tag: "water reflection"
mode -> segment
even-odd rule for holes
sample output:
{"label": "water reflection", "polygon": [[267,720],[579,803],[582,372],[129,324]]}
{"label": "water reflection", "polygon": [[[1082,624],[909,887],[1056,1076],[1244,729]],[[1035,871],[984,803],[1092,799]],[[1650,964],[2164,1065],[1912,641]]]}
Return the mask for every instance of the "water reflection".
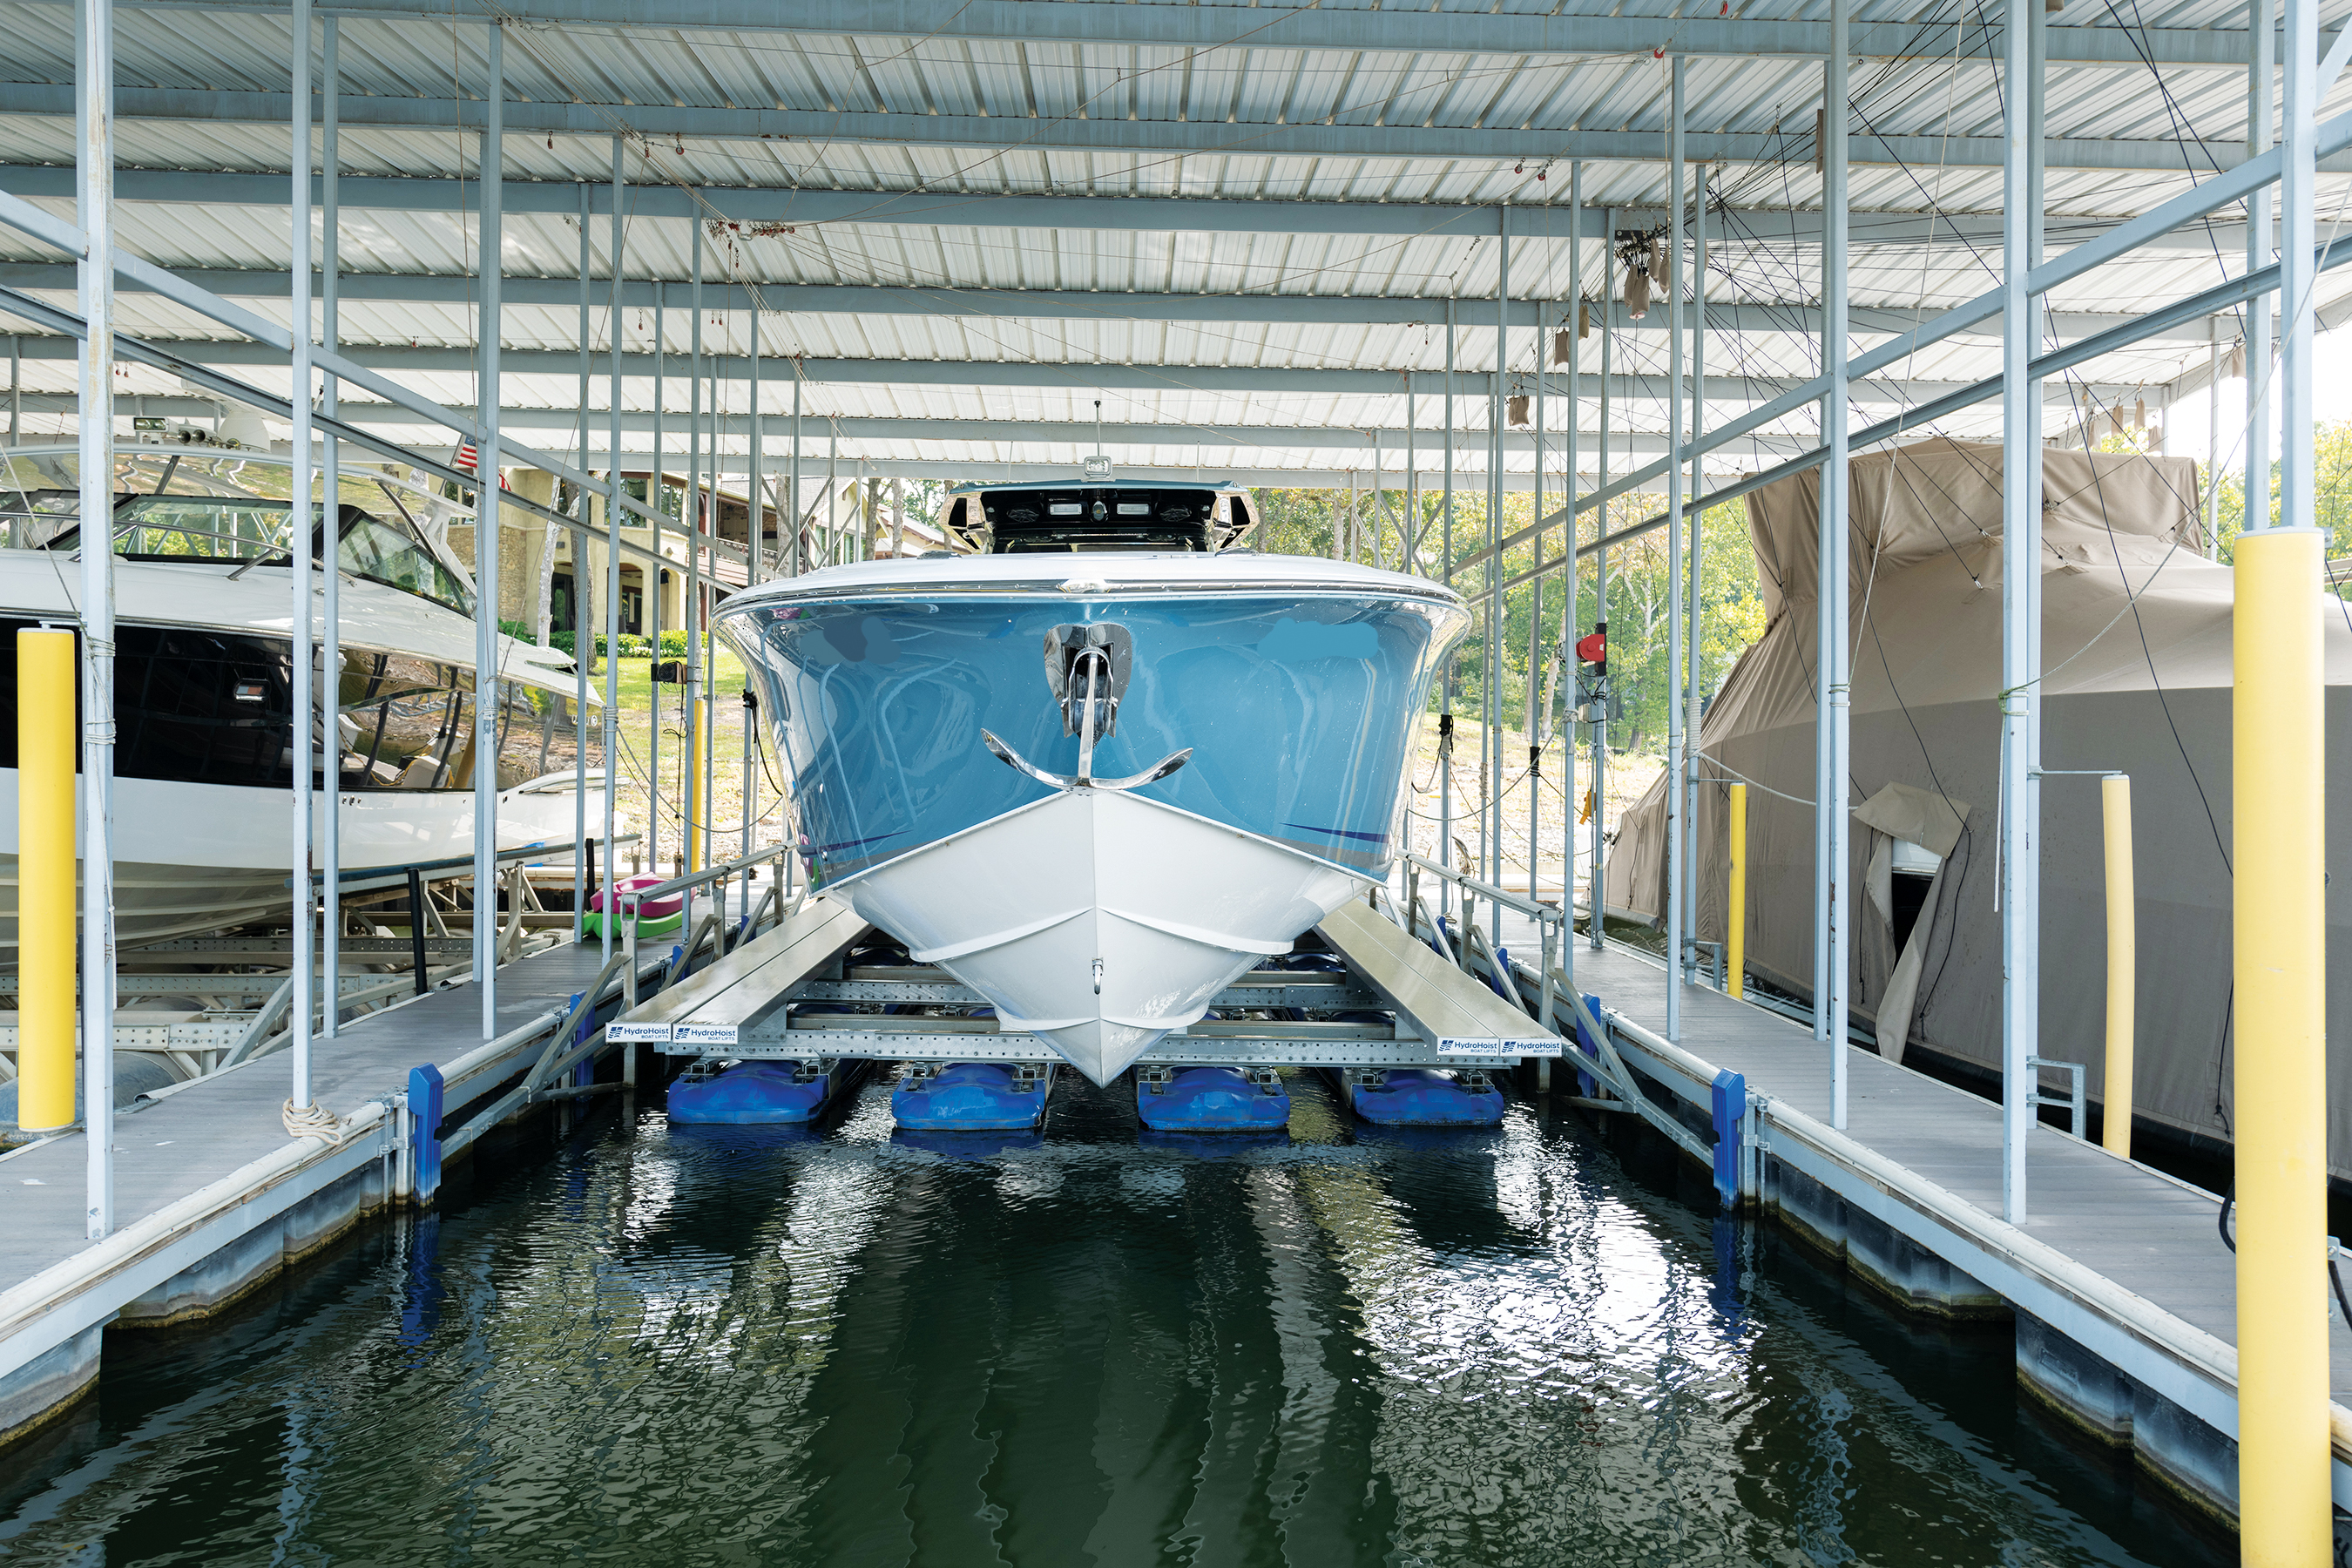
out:
{"label": "water reflection", "polygon": [[1317,1079],[1297,1076],[1291,1131],[1281,1139],[1144,1138],[1129,1094],[1064,1081],[1041,1134],[955,1137],[893,1132],[883,1083],[823,1131],[599,1121],[441,1213],[380,1228],[222,1325],[115,1342],[96,1407],[0,1478],[0,1554],[22,1563],[515,1563],[587,1559],[846,1564],[1291,1563],[2220,1563],[2134,1486],[2045,1432],[2015,1395],[2005,1334],[1933,1332],[1889,1313],[1764,1232],[1692,1209],[1633,1175],[1589,1131],[1515,1107],[1499,1131],[1438,1133],[1356,1129]]}

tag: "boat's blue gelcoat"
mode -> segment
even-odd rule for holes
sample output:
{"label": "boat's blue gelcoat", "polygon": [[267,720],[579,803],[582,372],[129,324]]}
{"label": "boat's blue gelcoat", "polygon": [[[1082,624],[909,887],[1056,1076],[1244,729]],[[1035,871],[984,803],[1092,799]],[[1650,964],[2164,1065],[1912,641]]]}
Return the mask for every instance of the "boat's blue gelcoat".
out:
{"label": "boat's blue gelcoat", "polygon": [[1048,1097],[1045,1079],[1032,1079],[1034,1088],[1016,1090],[1014,1069],[1005,1065],[990,1063],[953,1063],[945,1068],[919,1089],[903,1081],[891,1094],[891,1111],[898,1128],[933,1131],[990,1131],[1026,1130],[1039,1125]]}
{"label": "boat's blue gelcoat", "polygon": [[1237,1070],[1221,1067],[1195,1067],[1180,1071],[1158,1094],[1138,1080],[1138,1115],[1148,1129],[1163,1132],[1267,1132],[1281,1130],[1287,1122],[1291,1104],[1286,1091],[1266,1094]]}
{"label": "boat's blue gelcoat", "polygon": [[1346,1092],[1351,1109],[1360,1119],[1375,1125],[1390,1127],[1486,1127],[1498,1125],[1503,1118],[1504,1095],[1491,1084],[1474,1093],[1450,1073],[1426,1068],[1395,1068],[1385,1070],[1383,1086],[1359,1085]]}
{"label": "boat's blue gelcoat", "polygon": [[690,1082],[683,1079],[671,1084],[667,1096],[667,1120],[674,1124],[788,1124],[812,1122],[823,1114],[832,1101],[863,1075],[867,1064],[859,1059],[841,1061],[832,1074],[821,1075],[806,1082],[794,1082],[798,1065],[790,1061],[751,1061],[739,1063],[710,1078]]}
{"label": "boat's blue gelcoat", "polygon": [[1115,731],[1094,753],[1097,776],[1138,773],[1181,748],[1193,751],[1188,765],[1137,793],[1361,872],[1385,872],[1416,720],[1435,666],[1465,621],[1457,608],[1365,584],[1316,591],[1114,594],[1082,600],[988,586],[919,597],[845,583],[835,603],[801,584],[787,596],[742,595],[717,623],[760,685],[763,710],[785,757],[803,827],[803,853],[823,886],[1050,795],[1050,787],[1002,763],[983,747],[983,727],[1042,769],[1074,771],[1079,748],[1050,697],[1042,654],[1045,635],[1061,623],[1116,622],[1132,634],[1134,661]]}

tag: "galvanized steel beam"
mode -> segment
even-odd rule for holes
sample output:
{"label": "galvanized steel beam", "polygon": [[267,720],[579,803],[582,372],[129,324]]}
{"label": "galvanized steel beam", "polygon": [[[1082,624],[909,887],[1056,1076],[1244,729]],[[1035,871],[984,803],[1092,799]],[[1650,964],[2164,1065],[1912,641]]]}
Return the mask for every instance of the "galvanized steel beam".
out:
{"label": "galvanized steel beam", "polygon": [[[522,133],[607,136],[620,131],[641,136],[1076,152],[1440,160],[1580,160],[1649,163],[1659,161],[1661,138],[1655,131],[1174,121],[510,100],[500,106],[505,125]],[[2047,142],[2047,164],[2052,169],[2137,171],[2178,175],[2187,167],[2228,168],[2245,159],[2242,142],[2143,138],[2063,138]],[[120,119],[211,123],[281,123],[293,113],[289,93],[212,89],[119,87],[115,112]],[[346,94],[338,108],[344,125],[411,130],[484,129],[488,107],[480,100]],[[1988,136],[1873,135],[1857,142],[1855,163],[1991,168],[2001,164],[2002,142]],[[1700,131],[1685,139],[1693,161],[1775,163],[1792,155],[1790,139],[1770,132]],[[65,83],[0,83],[0,114],[66,118],[73,113],[73,89]]]}
{"label": "galvanized steel beam", "polygon": [[[683,0],[653,13],[638,0],[457,0],[430,7],[416,0],[338,0],[316,6],[316,14],[392,21],[510,20],[530,26],[573,25],[751,33],[834,34],[851,37],[1003,40],[1187,49],[1374,51],[1586,58],[1674,52],[1704,57],[1817,57],[1828,54],[1829,28],[1820,22],[1711,18],[1699,26],[1683,18],[1600,14],[1503,14],[1218,5],[1141,7],[1102,0],[1066,0],[1046,6],[1015,0],[975,0],[942,14],[920,0],[831,0],[782,12],[758,0]],[[2247,58],[2242,29],[2133,28],[2090,25],[2053,29],[2051,60],[2070,65],[2237,67]],[[1854,58],[1949,59],[1957,48],[1981,58],[1990,43],[1983,26],[1968,19],[1926,23],[1886,21],[1855,26],[1851,47]],[[121,0],[123,11],[285,14],[288,5],[267,0]]]}

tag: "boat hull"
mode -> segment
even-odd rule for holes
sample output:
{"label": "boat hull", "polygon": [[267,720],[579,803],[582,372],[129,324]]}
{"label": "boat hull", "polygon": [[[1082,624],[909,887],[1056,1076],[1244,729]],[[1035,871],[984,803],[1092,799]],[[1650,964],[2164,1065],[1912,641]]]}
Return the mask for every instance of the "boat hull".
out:
{"label": "boat hull", "polygon": [[[244,923],[291,918],[291,791],[121,778],[114,785],[114,888],[117,943],[125,949]],[[472,852],[473,796],[467,793],[383,792],[343,796],[341,864],[348,871],[447,859]],[[499,841],[503,848],[572,841],[575,816],[572,794],[517,789],[499,797]],[[16,966],[17,863],[16,769],[0,767],[0,972]],[[601,820],[601,792],[591,792],[590,819]]]}
{"label": "boat hull", "polygon": [[1368,884],[1361,877],[1317,858],[1130,793],[1071,789],[863,873],[833,889],[864,918],[905,941],[913,962],[940,966],[994,1004],[1004,1029],[1032,1032],[1097,1084],[1106,1084],[1169,1033],[1198,1020],[1232,980],[1277,952]]}

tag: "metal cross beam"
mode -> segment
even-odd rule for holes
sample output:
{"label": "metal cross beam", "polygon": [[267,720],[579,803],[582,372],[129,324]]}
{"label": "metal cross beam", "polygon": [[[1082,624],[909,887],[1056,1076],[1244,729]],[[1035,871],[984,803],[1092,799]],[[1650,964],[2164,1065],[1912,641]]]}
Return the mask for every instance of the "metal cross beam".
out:
{"label": "metal cross beam", "polygon": [[[971,386],[1139,392],[1289,393],[1402,396],[1409,388],[1404,370],[950,360],[807,360],[799,362],[800,375],[806,382],[878,385]],[[416,374],[465,374],[472,368],[474,353],[465,347],[345,346],[343,356],[368,369]],[[215,365],[281,365],[284,356],[267,345],[219,340],[147,337],[145,342],[194,363]],[[1919,380],[1899,381],[1854,382],[1855,400],[1901,407],[1948,394],[1971,383]],[[1762,402],[1802,384],[1797,377],[1708,377],[1705,395],[1726,402]],[[507,350],[501,356],[505,374],[569,375],[576,366],[577,350]],[[46,334],[21,338],[23,358],[37,362],[72,359],[74,340]],[[1664,377],[1611,377],[1612,395],[1622,398],[1660,399],[1665,392]],[[746,356],[705,354],[705,374],[722,380],[747,381],[750,363]],[[651,377],[656,367],[651,353],[620,355],[624,375]],[[1437,373],[1417,371],[1411,390],[1426,397],[1443,391]],[[2137,395],[2136,383],[2096,387],[2106,397]],[[345,402],[346,416],[369,421],[366,405]],[[386,413],[384,419],[407,422],[416,415]],[[674,357],[667,368],[673,377],[684,372]]]}
{"label": "metal cross beam", "polygon": [[[1179,321],[1282,325],[1413,325],[1443,321],[1445,300],[1423,297],[1270,293],[1224,294],[972,289],[781,283],[706,284],[704,308],[716,311],[790,310],[799,314],[906,315],[982,319]],[[355,272],[338,278],[340,299],[349,302],[467,305],[478,291],[478,280],[466,276]],[[1819,310],[1811,305],[1709,300],[1708,321],[1711,330],[1814,337],[1819,330]],[[177,268],[176,276],[225,298],[284,300],[289,296],[289,275],[283,270]],[[576,299],[577,279],[508,277],[502,289],[508,304],[562,308]],[[0,287],[65,291],[73,288],[74,267],[60,263],[0,263]],[[1881,306],[1853,310],[1851,330],[1863,335],[1914,331],[1929,313]],[[2109,331],[2130,318],[2118,313],[2054,312],[2047,322],[2062,342]],[[1633,321],[1614,300],[1593,317],[1623,331],[1664,331],[1663,311]],[[1531,327],[1561,318],[1561,306],[1515,300],[1508,310],[1513,326]],[[656,282],[625,279],[618,292],[623,309],[650,309],[655,302]],[[2168,341],[2207,342],[2209,327],[2192,322],[2157,335]],[[137,283],[125,279],[121,293],[140,292]]]}
{"label": "metal cross beam", "polygon": [[[628,188],[630,220],[682,221],[698,215],[740,223],[782,223],[795,229],[830,224],[1149,233],[1199,232],[1483,238],[1498,233],[1500,207],[1488,204],[1291,200],[803,189],[646,184]],[[125,169],[117,173],[117,202],[284,208],[290,201],[290,179],[285,174]],[[1853,247],[1998,246],[1998,216],[1885,211],[1853,215]],[[343,211],[459,213],[474,211],[477,182],[343,174],[337,183]],[[503,204],[507,216],[610,216],[612,187],[605,184],[510,180]],[[1751,246],[1817,248],[1822,236],[1819,212],[1787,208],[1738,208],[1727,213],[1734,242]],[[2215,220],[2184,226],[2141,248],[2232,254],[2244,247],[2243,224]],[[0,164],[0,189],[31,199],[71,200],[71,170],[37,164]],[[1663,227],[1663,211],[1644,206],[1607,209],[1586,208],[1580,227],[1586,238],[1606,238],[1612,229]],[[1513,231],[1522,239],[1566,238],[1571,226],[1565,208],[1518,208]],[[2045,226],[2052,243],[2084,243],[2116,226],[2112,218],[2052,216]]]}
{"label": "metal cross beam", "polygon": [[[430,6],[416,0],[331,0],[313,6],[316,14],[387,21],[510,21],[531,26],[572,25],[887,38],[1001,40],[1190,50],[1373,51],[1566,58],[1648,56],[1659,50],[1701,57],[1822,57],[1829,53],[1829,27],[1819,22],[1566,14],[1241,7],[1229,5],[1142,8],[1108,0],[1063,0],[1046,6],[1015,0],[977,0],[942,11],[919,0],[823,0],[781,11],[758,0],[675,0],[654,14],[632,0],[459,0]],[[2243,29],[2058,26],[2049,28],[2049,61],[2054,65],[2244,67],[2247,52]],[[1998,45],[1971,19],[1923,23],[1888,21],[1853,25],[1850,46],[1854,58],[1949,58],[1957,50],[1981,58]],[[288,14],[288,5],[261,0],[122,0],[124,11]]]}
{"label": "metal cross beam", "polygon": [[[505,130],[534,135],[631,135],[743,141],[798,141],[1003,150],[1418,160],[1660,162],[1662,140],[1656,131],[1150,120],[510,100],[501,104]],[[2186,167],[2226,169],[2246,160],[2242,142],[2144,138],[2051,138],[2045,144],[2047,167],[2055,170],[2123,170],[2177,175]],[[294,103],[288,93],[236,89],[120,88],[114,98],[118,119],[279,126],[292,121]],[[479,100],[344,94],[336,102],[342,126],[415,130],[483,129],[489,106]],[[1898,135],[1856,139],[1853,163],[1987,168],[2000,166],[2004,144],[1998,137]],[[1688,132],[1685,153],[1695,163],[1775,163],[1792,154],[1790,140],[1777,133],[1717,130]],[[67,118],[75,112],[70,84],[0,83],[0,114]]]}

